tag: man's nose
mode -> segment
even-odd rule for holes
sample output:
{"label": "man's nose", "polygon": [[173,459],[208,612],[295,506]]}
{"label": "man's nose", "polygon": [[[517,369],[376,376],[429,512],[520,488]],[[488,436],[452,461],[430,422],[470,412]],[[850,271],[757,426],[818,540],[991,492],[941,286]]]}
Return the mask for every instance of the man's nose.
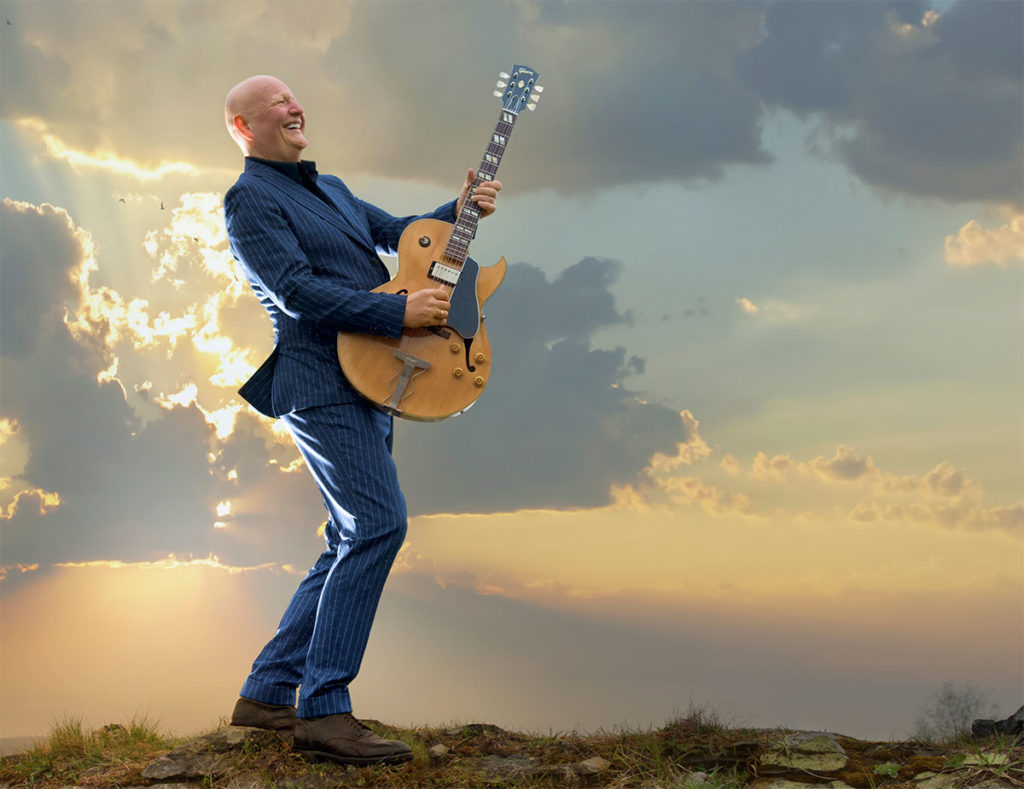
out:
{"label": "man's nose", "polygon": [[298,102],[293,100],[289,108],[289,112],[293,114],[299,115],[304,114],[303,108]]}

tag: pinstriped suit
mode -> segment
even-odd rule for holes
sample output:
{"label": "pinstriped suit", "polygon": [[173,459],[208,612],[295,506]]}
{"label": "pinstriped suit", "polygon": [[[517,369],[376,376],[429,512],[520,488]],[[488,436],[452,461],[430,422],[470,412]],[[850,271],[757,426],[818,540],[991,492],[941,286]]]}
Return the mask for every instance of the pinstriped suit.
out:
{"label": "pinstriped suit", "polygon": [[[375,251],[395,252],[401,232],[416,216],[397,218],[354,197],[342,181],[332,176],[317,176],[312,162],[284,163],[247,158],[243,174],[225,196],[225,216],[232,251],[275,326],[275,351],[239,391],[256,410],[285,421],[318,487],[329,515],[325,536],[327,547],[294,594],[277,632],[255,661],[240,695],[267,704],[293,704],[299,687],[298,716],[305,718],[352,711],[348,685],[358,671],[383,584],[406,531],[406,510],[391,455],[392,419],[365,401],[344,378],[335,355],[337,331],[359,331],[394,337],[401,335],[406,296],[368,293],[390,277]],[[425,216],[454,222],[454,200]]]}

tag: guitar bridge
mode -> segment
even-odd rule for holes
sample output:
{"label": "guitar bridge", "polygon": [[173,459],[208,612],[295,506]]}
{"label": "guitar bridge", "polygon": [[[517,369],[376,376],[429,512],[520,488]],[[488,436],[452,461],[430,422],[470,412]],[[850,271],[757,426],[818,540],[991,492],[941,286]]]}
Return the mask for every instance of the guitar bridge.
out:
{"label": "guitar bridge", "polygon": [[402,404],[405,398],[413,392],[412,384],[414,377],[418,374],[430,368],[430,362],[398,349],[394,349],[394,357],[403,364],[397,376],[397,380],[391,394],[390,399],[381,404],[385,411],[394,416],[402,416]]}

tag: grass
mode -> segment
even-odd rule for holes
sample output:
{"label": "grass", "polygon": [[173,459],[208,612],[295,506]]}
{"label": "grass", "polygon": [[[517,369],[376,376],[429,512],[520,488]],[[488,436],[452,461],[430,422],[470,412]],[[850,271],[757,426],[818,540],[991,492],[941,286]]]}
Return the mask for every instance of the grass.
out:
{"label": "grass", "polygon": [[[140,719],[87,732],[80,720],[71,719],[55,724],[47,739],[25,753],[0,759],[0,787],[122,787],[151,785],[142,771],[164,754],[198,754],[203,767],[189,777],[173,779],[209,789],[231,786],[248,789],[317,789],[331,787],[449,787],[499,787],[503,789],[542,789],[569,786],[708,789],[737,789],[757,779],[761,755],[782,748],[787,731],[732,728],[723,725],[712,712],[692,708],[656,729],[534,734],[508,731],[480,723],[433,728],[398,729],[369,721],[379,735],[409,743],[415,760],[399,767],[352,768],[328,763],[308,763],[290,751],[290,735],[248,730],[243,741],[228,743],[222,730],[188,740],[163,736],[152,722]],[[965,787],[993,779],[1024,788],[1024,744],[1005,739],[982,743],[868,743],[837,736],[850,759],[846,768],[823,778],[843,780],[852,787],[887,789],[915,786],[914,778],[926,771],[951,773]]]}
{"label": "grass", "polygon": [[139,772],[153,757],[174,747],[178,740],[160,735],[154,723],[145,718],[134,718],[127,724],[112,724],[90,732],[83,729],[81,718],[69,718],[54,724],[47,739],[24,753],[0,760],[0,780],[14,785],[39,786],[75,783],[91,772],[103,772],[116,781],[120,773],[131,774],[137,766]]}

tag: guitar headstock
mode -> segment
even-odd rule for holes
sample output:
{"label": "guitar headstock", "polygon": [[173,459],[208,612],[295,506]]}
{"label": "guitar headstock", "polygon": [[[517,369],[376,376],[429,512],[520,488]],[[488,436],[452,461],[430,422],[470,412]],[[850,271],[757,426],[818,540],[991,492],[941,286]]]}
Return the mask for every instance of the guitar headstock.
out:
{"label": "guitar headstock", "polygon": [[533,112],[544,88],[536,84],[539,74],[528,66],[514,65],[511,76],[505,72],[499,72],[500,79],[497,84],[498,90],[494,91],[494,95],[502,99],[503,109],[517,115],[525,107]]}

